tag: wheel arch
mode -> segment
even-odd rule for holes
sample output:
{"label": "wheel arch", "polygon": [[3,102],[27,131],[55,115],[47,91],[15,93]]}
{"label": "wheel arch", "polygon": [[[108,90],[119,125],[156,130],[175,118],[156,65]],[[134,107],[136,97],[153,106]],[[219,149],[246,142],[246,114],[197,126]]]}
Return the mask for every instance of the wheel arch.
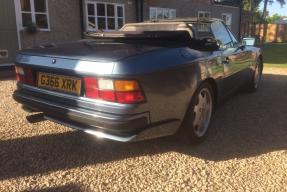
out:
{"label": "wheel arch", "polygon": [[[190,100],[190,102],[189,106],[186,111],[182,122],[181,123],[180,127],[179,127],[177,132],[177,136],[186,138],[186,129],[187,131],[186,123],[187,125],[189,121],[190,123],[190,117],[189,119],[190,113],[190,106],[192,105],[193,101],[193,99],[195,95],[201,86],[202,86],[207,83],[211,88],[213,93],[214,105],[213,103],[214,107],[217,103],[218,93],[218,86],[216,80],[210,77],[207,78],[199,82],[198,83],[196,87],[195,91],[192,96]],[[196,143],[201,141],[198,140],[195,140],[191,142],[194,142]]]}
{"label": "wheel arch", "polygon": [[258,57],[259,61],[260,61],[261,69],[263,72],[264,64],[263,59],[263,55],[260,53]]}
{"label": "wheel arch", "polygon": [[209,77],[209,78],[206,79],[201,82],[200,84],[207,82],[208,83],[211,85],[214,96],[214,104],[217,104],[218,100],[218,87],[217,83],[214,79]]}

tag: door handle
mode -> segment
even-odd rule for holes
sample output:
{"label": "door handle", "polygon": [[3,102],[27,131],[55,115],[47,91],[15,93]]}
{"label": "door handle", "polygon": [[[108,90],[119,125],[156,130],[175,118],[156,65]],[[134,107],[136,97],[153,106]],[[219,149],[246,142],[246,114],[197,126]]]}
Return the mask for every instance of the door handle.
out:
{"label": "door handle", "polygon": [[229,64],[230,60],[229,57],[226,57],[222,62],[222,64],[226,65]]}

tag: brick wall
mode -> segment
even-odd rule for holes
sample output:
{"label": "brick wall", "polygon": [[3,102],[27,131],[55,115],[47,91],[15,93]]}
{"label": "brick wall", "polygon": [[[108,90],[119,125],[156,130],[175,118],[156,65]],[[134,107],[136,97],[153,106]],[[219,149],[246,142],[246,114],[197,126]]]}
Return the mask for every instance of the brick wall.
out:
{"label": "brick wall", "polygon": [[22,48],[27,48],[40,45],[40,44],[55,43],[70,41],[77,40],[81,38],[81,27],[80,4],[80,0],[49,0],[48,3],[49,18],[51,31],[47,32],[42,32],[40,31],[35,34],[29,34],[25,31],[21,31],[21,36]]}
{"label": "brick wall", "polygon": [[221,20],[221,14],[224,13],[228,13],[232,14],[232,25],[231,27],[233,32],[237,37],[239,33],[239,23],[240,9],[237,7],[226,6],[220,5],[216,5],[212,4],[210,0],[145,0],[144,3],[144,20],[149,20],[149,9],[150,7],[154,7],[169,8],[176,9],[176,14],[177,18],[190,17],[197,17],[198,15],[198,11],[206,11],[211,13],[211,17],[220,18]]}
{"label": "brick wall", "polygon": [[[80,0],[48,0],[49,13],[50,27],[51,31],[47,32],[38,32],[32,35],[25,32],[21,30],[21,37],[22,47],[25,48],[36,46],[40,44],[52,43],[56,43],[77,40],[81,38],[81,25],[80,4]],[[236,36],[239,32],[239,8],[234,7],[226,6],[213,5],[210,0],[144,0],[144,13],[143,11],[144,20],[149,20],[149,7],[156,7],[169,8],[176,9],[177,18],[188,17],[197,17],[198,11],[207,11],[211,13],[211,17],[221,18],[221,13],[232,13],[232,30]],[[125,8],[125,23],[136,22],[136,5],[135,0],[94,0],[100,2],[104,2],[117,3],[124,4]],[[85,22],[86,18],[84,11],[84,17],[83,21]]]}
{"label": "brick wall", "polygon": [[4,64],[11,63],[14,59],[16,51],[18,48],[18,40],[17,35],[15,9],[14,5],[14,1],[8,0],[0,0],[0,52],[0,67],[2,62]]}
{"label": "brick wall", "polygon": [[231,13],[232,15],[232,24],[231,29],[233,33],[236,37],[239,37],[239,33],[240,13],[240,9],[237,7],[225,6],[215,5],[213,6],[212,17],[219,18],[221,18],[221,14],[224,13]]}

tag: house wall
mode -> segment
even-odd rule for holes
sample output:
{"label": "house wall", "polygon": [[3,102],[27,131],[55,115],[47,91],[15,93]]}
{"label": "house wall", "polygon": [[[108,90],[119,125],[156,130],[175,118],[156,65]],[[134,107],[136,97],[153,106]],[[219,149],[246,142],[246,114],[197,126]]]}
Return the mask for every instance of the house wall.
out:
{"label": "house wall", "polygon": [[[84,0],[84,2],[104,2],[109,3],[124,4],[125,10],[125,23],[132,23],[136,22],[136,5],[135,0]],[[85,27],[86,25],[86,14],[85,4],[83,7],[84,16],[83,20],[84,20]],[[87,31],[86,27],[85,28],[85,31]]]}
{"label": "house wall", "polygon": [[219,18],[221,18],[221,14],[224,13],[228,13],[232,14],[232,23],[231,30],[236,37],[239,37],[240,23],[240,9],[237,7],[228,6],[218,5],[214,5],[212,9],[212,17]]}
{"label": "house wall", "polygon": [[46,32],[47,31],[39,31],[35,34],[29,34],[25,31],[21,31],[21,38],[22,48],[27,48],[40,45],[40,44],[57,43],[70,41],[77,40],[81,38],[81,25],[80,4],[80,0],[48,0],[48,11],[49,15],[50,31]]}
{"label": "house wall", "polygon": [[194,0],[179,0],[181,1],[175,0],[145,0],[144,3],[144,20],[149,20],[149,7],[156,7],[167,8],[176,9],[176,14],[177,18],[188,17],[197,17],[197,14],[198,10],[205,11],[210,11],[211,9],[210,4],[211,6],[210,0],[200,0],[202,1]]}
{"label": "house wall", "polygon": [[[3,64],[7,64],[13,62],[15,55],[17,49],[18,51],[18,43],[16,19],[15,12],[14,1],[10,0],[1,0],[0,5],[1,3],[0,10],[0,61],[0,67],[2,63]],[[5,56],[4,52],[8,54]]]}
{"label": "house wall", "polygon": [[150,7],[154,7],[169,8],[176,9],[176,16],[177,18],[188,17],[197,17],[198,15],[198,11],[206,11],[211,13],[211,17],[219,18],[221,19],[222,18],[221,14],[224,13],[228,13],[232,14],[232,24],[231,29],[234,34],[234,35],[238,36],[239,34],[239,27],[240,9],[237,7],[228,6],[220,5],[216,5],[212,4],[210,0],[167,0],[145,0],[144,3],[144,20],[149,20],[149,9]]}
{"label": "house wall", "polygon": [[[82,29],[80,24],[84,21],[84,31],[86,31],[86,14],[85,3],[91,1],[102,2],[117,3],[124,4],[125,8],[125,23],[136,22],[136,0],[82,0],[83,4],[83,19],[80,13],[80,6],[81,0],[48,0],[48,6],[50,29],[48,32],[40,31],[35,34],[29,34],[24,31],[20,31],[22,48],[27,48],[40,45],[40,44],[55,43],[77,40],[81,38]],[[149,8],[153,6],[155,7],[159,7],[176,9],[177,18],[186,17],[197,17],[198,11],[208,11],[211,13],[211,17],[221,18],[221,13],[232,13],[232,30],[235,35],[238,35],[239,31],[239,8],[235,7],[225,6],[213,5],[210,0],[148,0],[144,0],[144,8],[143,15],[145,20],[149,20]]]}

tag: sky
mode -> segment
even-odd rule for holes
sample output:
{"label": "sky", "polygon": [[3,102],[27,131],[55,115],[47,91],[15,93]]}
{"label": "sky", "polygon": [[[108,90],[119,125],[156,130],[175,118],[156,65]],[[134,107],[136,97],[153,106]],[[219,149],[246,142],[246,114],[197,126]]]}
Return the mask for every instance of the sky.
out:
{"label": "sky", "polygon": [[[268,8],[269,14],[270,16],[276,13],[283,16],[287,16],[287,4],[284,5],[282,9],[280,4],[276,2],[276,0],[275,1],[272,5],[270,4],[268,4]],[[263,10],[263,3],[261,3],[260,8],[260,10]]]}

